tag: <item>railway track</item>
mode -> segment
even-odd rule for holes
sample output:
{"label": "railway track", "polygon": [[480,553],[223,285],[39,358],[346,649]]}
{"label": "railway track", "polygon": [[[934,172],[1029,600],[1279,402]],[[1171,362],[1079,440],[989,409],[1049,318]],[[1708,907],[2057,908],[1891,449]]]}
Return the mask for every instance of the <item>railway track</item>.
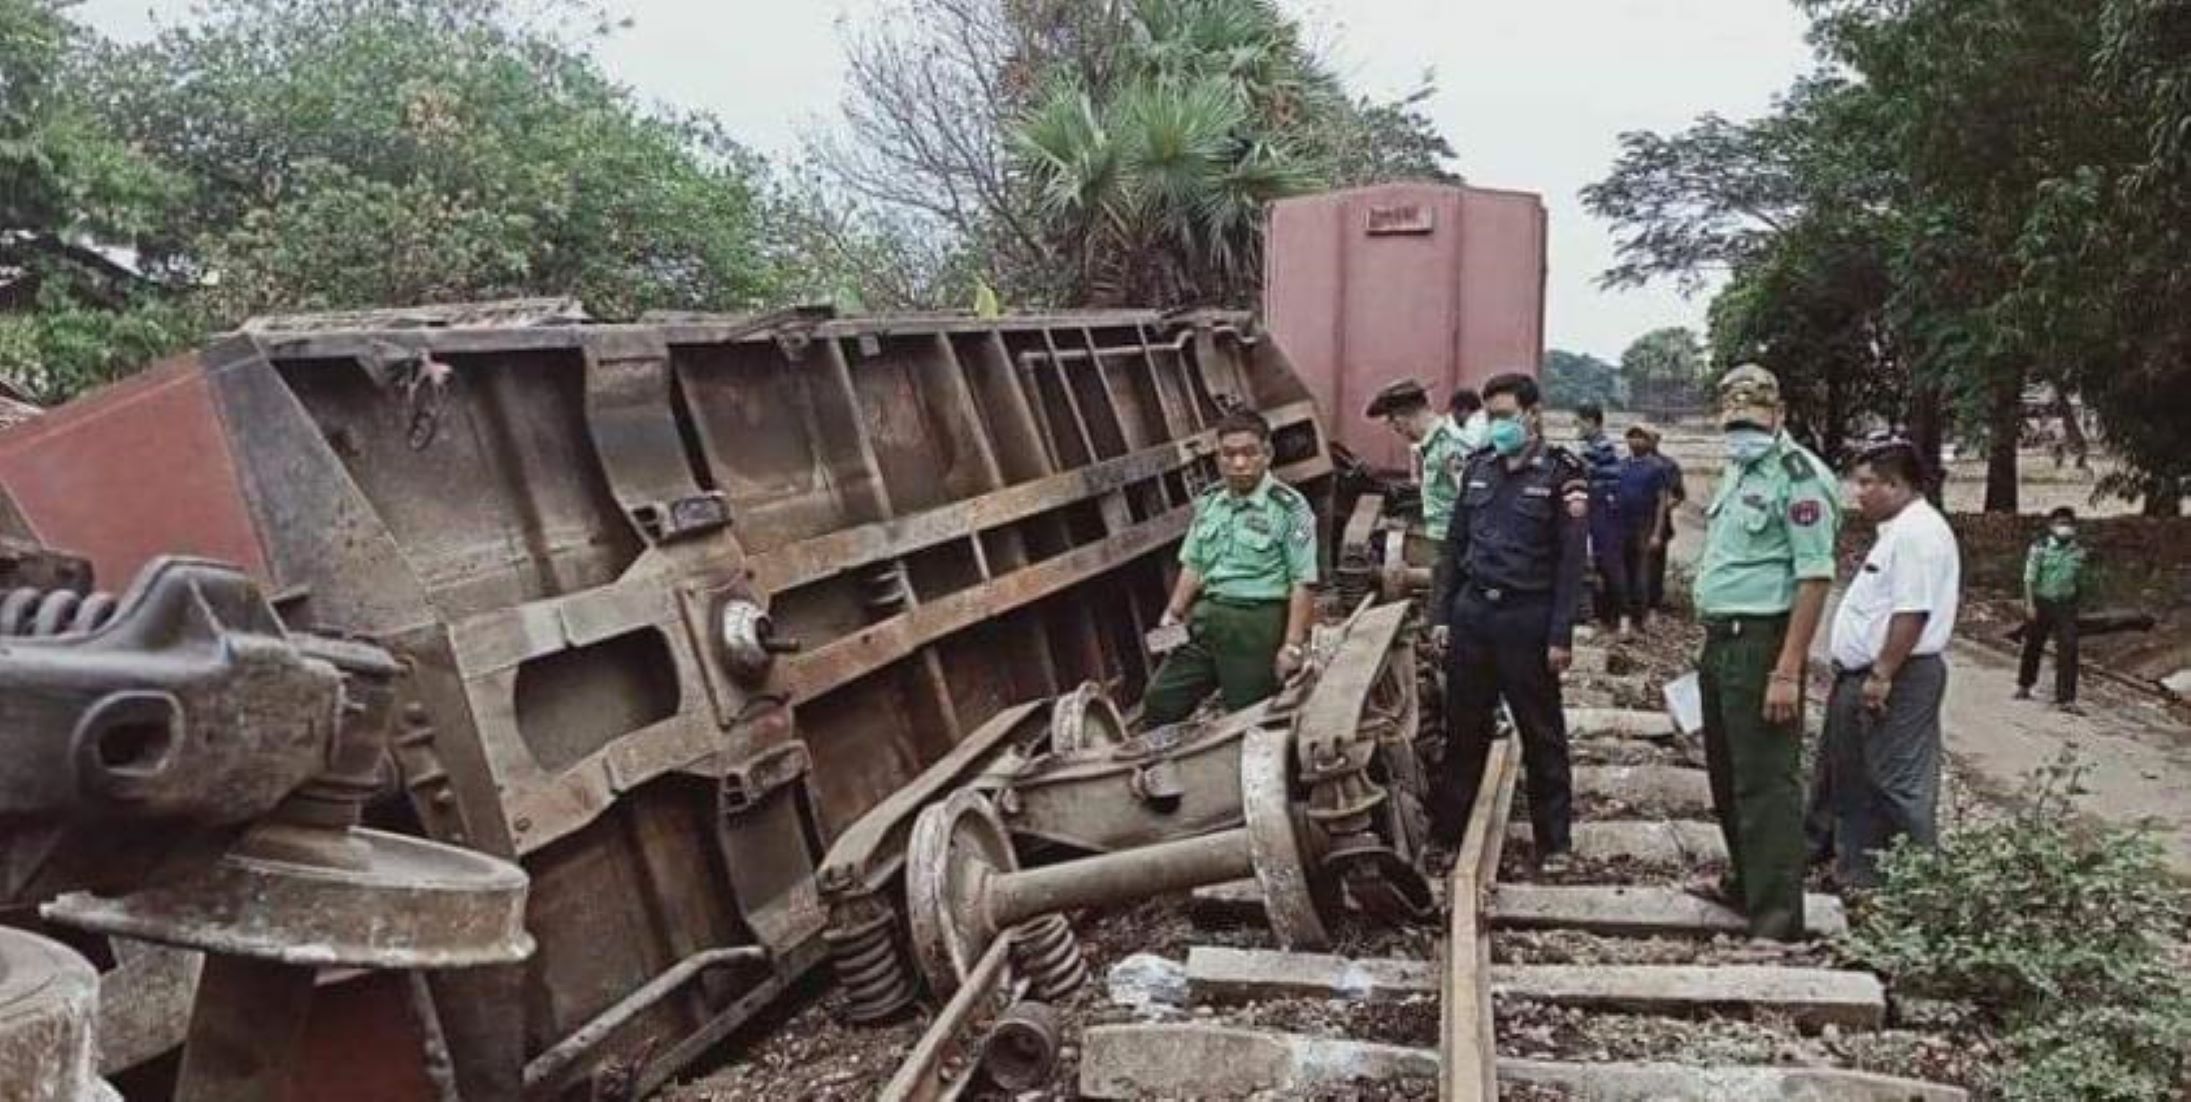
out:
{"label": "railway track", "polygon": [[[1659,712],[1570,708],[1578,794],[1577,864],[1555,884],[1536,874],[1519,790],[1520,748],[1511,738],[1495,745],[1463,844],[1444,887],[1449,905],[1435,951],[1418,955],[1323,955],[1197,944],[1187,950],[1189,1021],[1092,1026],[1085,1033],[1077,1087],[1083,1097],[1237,1097],[1619,1099],[1826,1098],[1942,1101],[1966,1097],[1959,1088],[1869,1072],[1842,1055],[1888,1024],[1885,994],[1878,977],[1837,965],[1823,939],[1789,946],[1749,942],[1737,914],[1682,891],[1681,881],[1725,863],[1701,761]],[[1241,1026],[1238,1011],[1267,1022],[1272,1007],[1320,1001],[1436,1010],[1434,1043],[1406,1025],[1358,1037]],[[1815,894],[1806,900],[1807,920],[1820,936],[1846,925],[1839,899]],[[1725,1059],[1669,1051],[1682,1036],[1712,1038],[1716,1029],[1753,1031],[1724,1042]],[[1253,890],[1231,885],[1198,893],[1205,903],[1253,918]],[[1602,647],[1580,652],[1582,696],[1608,679]],[[1606,1040],[1611,1028],[1631,1035],[1628,1043]]]}

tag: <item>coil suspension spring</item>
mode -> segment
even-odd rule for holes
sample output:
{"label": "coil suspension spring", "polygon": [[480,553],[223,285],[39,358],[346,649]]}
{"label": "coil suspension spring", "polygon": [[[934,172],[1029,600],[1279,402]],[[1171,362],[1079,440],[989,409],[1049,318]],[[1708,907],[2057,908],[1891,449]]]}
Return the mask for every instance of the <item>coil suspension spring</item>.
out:
{"label": "coil suspension spring", "polygon": [[915,996],[911,965],[895,938],[896,915],[888,906],[877,906],[857,923],[845,929],[831,927],[822,933],[834,971],[847,996],[845,1015],[851,1022],[866,1024],[890,1019],[913,1005]]}
{"label": "coil suspension spring", "polygon": [[1043,1002],[1056,1003],[1067,998],[1088,980],[1088,970],[1076,936],[1070,924],[1062,914],[1053,913],[1023,924],[1013,932],[1012,952],[1014,967],[1030,981],[1030,997]]}
{"label": "coil suspension spring", "polygon": [[110,621],[117,607],[117,599],[111,593],[97,592],[85,595],[70,590],[21,587],[8,591],[0,600],[0,637],[43,637],[92,631]]}

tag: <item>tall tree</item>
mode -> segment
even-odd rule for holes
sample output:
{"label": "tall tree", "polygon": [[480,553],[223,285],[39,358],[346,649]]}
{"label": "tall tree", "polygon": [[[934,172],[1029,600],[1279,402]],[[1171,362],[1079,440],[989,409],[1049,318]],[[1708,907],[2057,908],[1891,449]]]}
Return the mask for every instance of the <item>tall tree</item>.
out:
{"label": "tall tree", "polygon": [[34,398],[51,402],[185,340],[192,328],[185,312],[160,304],[157,291],[131,263],[129,248],[154,227],[178,194],[182,183],[106,130],[82,96],[78,59],[89,39],[58,0],[0,0],[0,377]]}
{"label": "tall tree", "polygon": [[1571,408],[1584,404],[1595,404],[1605,408],[1619,407],[1623,400],[1623,382],[1616,366],[1594,356],[1553,348],[1546,352],[1541,376],[1546,402],[1562,408]]}
{"label": "tall tree", "polygon": [[1430,83],[1392,100],[1352,95],[1303,42],[1297,23],[1265,0],[900,0],[879,20],[852,33],[844,134],[817,142],[817,156],[839,187],[905,229],[947,239],[937,250],[977,257],[986,277],[1012,302],[1066,305],[1126,301],[1155,305],[1245,300],[1255,289],[1263,203],[1308,185],[1451,178],[1452,149],[1424,114]]}
{"label": "tall tree", "polygon": [[1699,406],[1709,398],[1709,363],[1699,335],[1685,327],[1667,327],[1645,333],[1630,344],[1620,358],[1620,372],[1627,388],[1628,402],[1639,409],[1679,409]]}
{"label": "tall tree", "polygon": [[[259,310],[362,306],[524,294],[570,295],[611,317],[653,307],[732,309],[756,304],[771,293],[759,246],[757,165],[707,117],[649,112],[605,75],[579,42],[529,23],[500,0],[209,0],[203,21],[102,58],[95,87],[108,124],[161,165],[191,181],[188,201],[145,242],[145,262],[172,278],[203,284],[206,303],[223,319]],[[549,10],[589,14],[566,3]]]}

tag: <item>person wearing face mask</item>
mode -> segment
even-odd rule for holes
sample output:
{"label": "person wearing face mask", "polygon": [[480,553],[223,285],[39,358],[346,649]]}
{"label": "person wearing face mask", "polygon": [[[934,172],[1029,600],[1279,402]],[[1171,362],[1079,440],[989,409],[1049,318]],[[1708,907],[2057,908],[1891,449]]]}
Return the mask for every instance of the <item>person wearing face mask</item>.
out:
{"label": "person wearing face mask", "polygon": [[1461,838],[1496,730],[1494,712],[1503,698],[1520,732],[1536,857],[1547,872],[1557,873],[1571,863],[1571,771],[1559,680],[1569,664],[1587,537],[1588,475],[1579,457],[1542,439],[1537,382],[1527,374],[1497,375],[1483,386],[1489,445],[1469,458],[1434,577],[1433,592],[1452,596],[1433,616],[1447,625],[1446,753],[1432,796],[1430,840],[1434,854],[1447,855]]}
{"label": "person wearing face mask", "polygon": [[1692,887],[1741,909],[1753,937],[1794,940],[1803,934],[1804,810],[1800,768],[1803,684],[1808,655],[1835,571],[1835,535],[1839,518],[1834,479],[1825,463],[1793,441],[1783,427],[1783,409],[1777,379],[1761,367],[1745,364],[1727,372],[1718,386],[1728,465],[1707,511],[1708,527],[1693,591],[1706,636],[1698,666],[1704,736],[1714,807],[1732,860],[1729,879]]}
{"label": "person wearing face mask", "polygon": [[2089,561],[2086,547],[2077,539],[2075,511],[2065,505],[2049,513],[2049,530],[2030,546],[2024,569],[2025,626],[2015,700],[2030,700],[2046,640],[2053,635],[2056,647],[2056,706],[2066,713],[2080,714],[2076,699],[2079,668],[2078,637],[2078,609],[2089,585]]}
{"label": "person wearing face mask", "polygon": [[1270,428],[1265,418],[1243,409],[1227,415],[1216,428],[1220,480],[1199,495],[1179,556],[1180,572],[1160,625],[1188,624],[1188,640],[1165,656],[1143,697],[1143,724],[1151,729],[1187,719],[1213,690],[1220,692],[1226,711],[1238,711],[1272,695],[1303,663],[1313,607],[1310,589],[1319,580],[1315,512],[1305,495],[1271,475]]}

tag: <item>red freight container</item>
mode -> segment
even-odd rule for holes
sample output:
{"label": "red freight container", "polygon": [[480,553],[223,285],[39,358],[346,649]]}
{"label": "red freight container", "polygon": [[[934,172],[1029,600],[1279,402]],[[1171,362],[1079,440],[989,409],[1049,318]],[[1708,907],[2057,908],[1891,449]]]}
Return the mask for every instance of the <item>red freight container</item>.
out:
{"label": "red freight container", "polygon": [[1493,374],[1515,370],[1535,372],[1542,359],[1547,218],[1536,194],[1422,183],[1369,186],[1275,203],[1270,220],[1265,299],[1266,321],[1318,403],[1332,438],[1375,465],[1404,469],[1406,461],[1397,436],[1360,416],[1362,407],[1378,388],[1395,379],[1417,377],[1431,387],[1438,402],[1456,385],[1477,385]]}

